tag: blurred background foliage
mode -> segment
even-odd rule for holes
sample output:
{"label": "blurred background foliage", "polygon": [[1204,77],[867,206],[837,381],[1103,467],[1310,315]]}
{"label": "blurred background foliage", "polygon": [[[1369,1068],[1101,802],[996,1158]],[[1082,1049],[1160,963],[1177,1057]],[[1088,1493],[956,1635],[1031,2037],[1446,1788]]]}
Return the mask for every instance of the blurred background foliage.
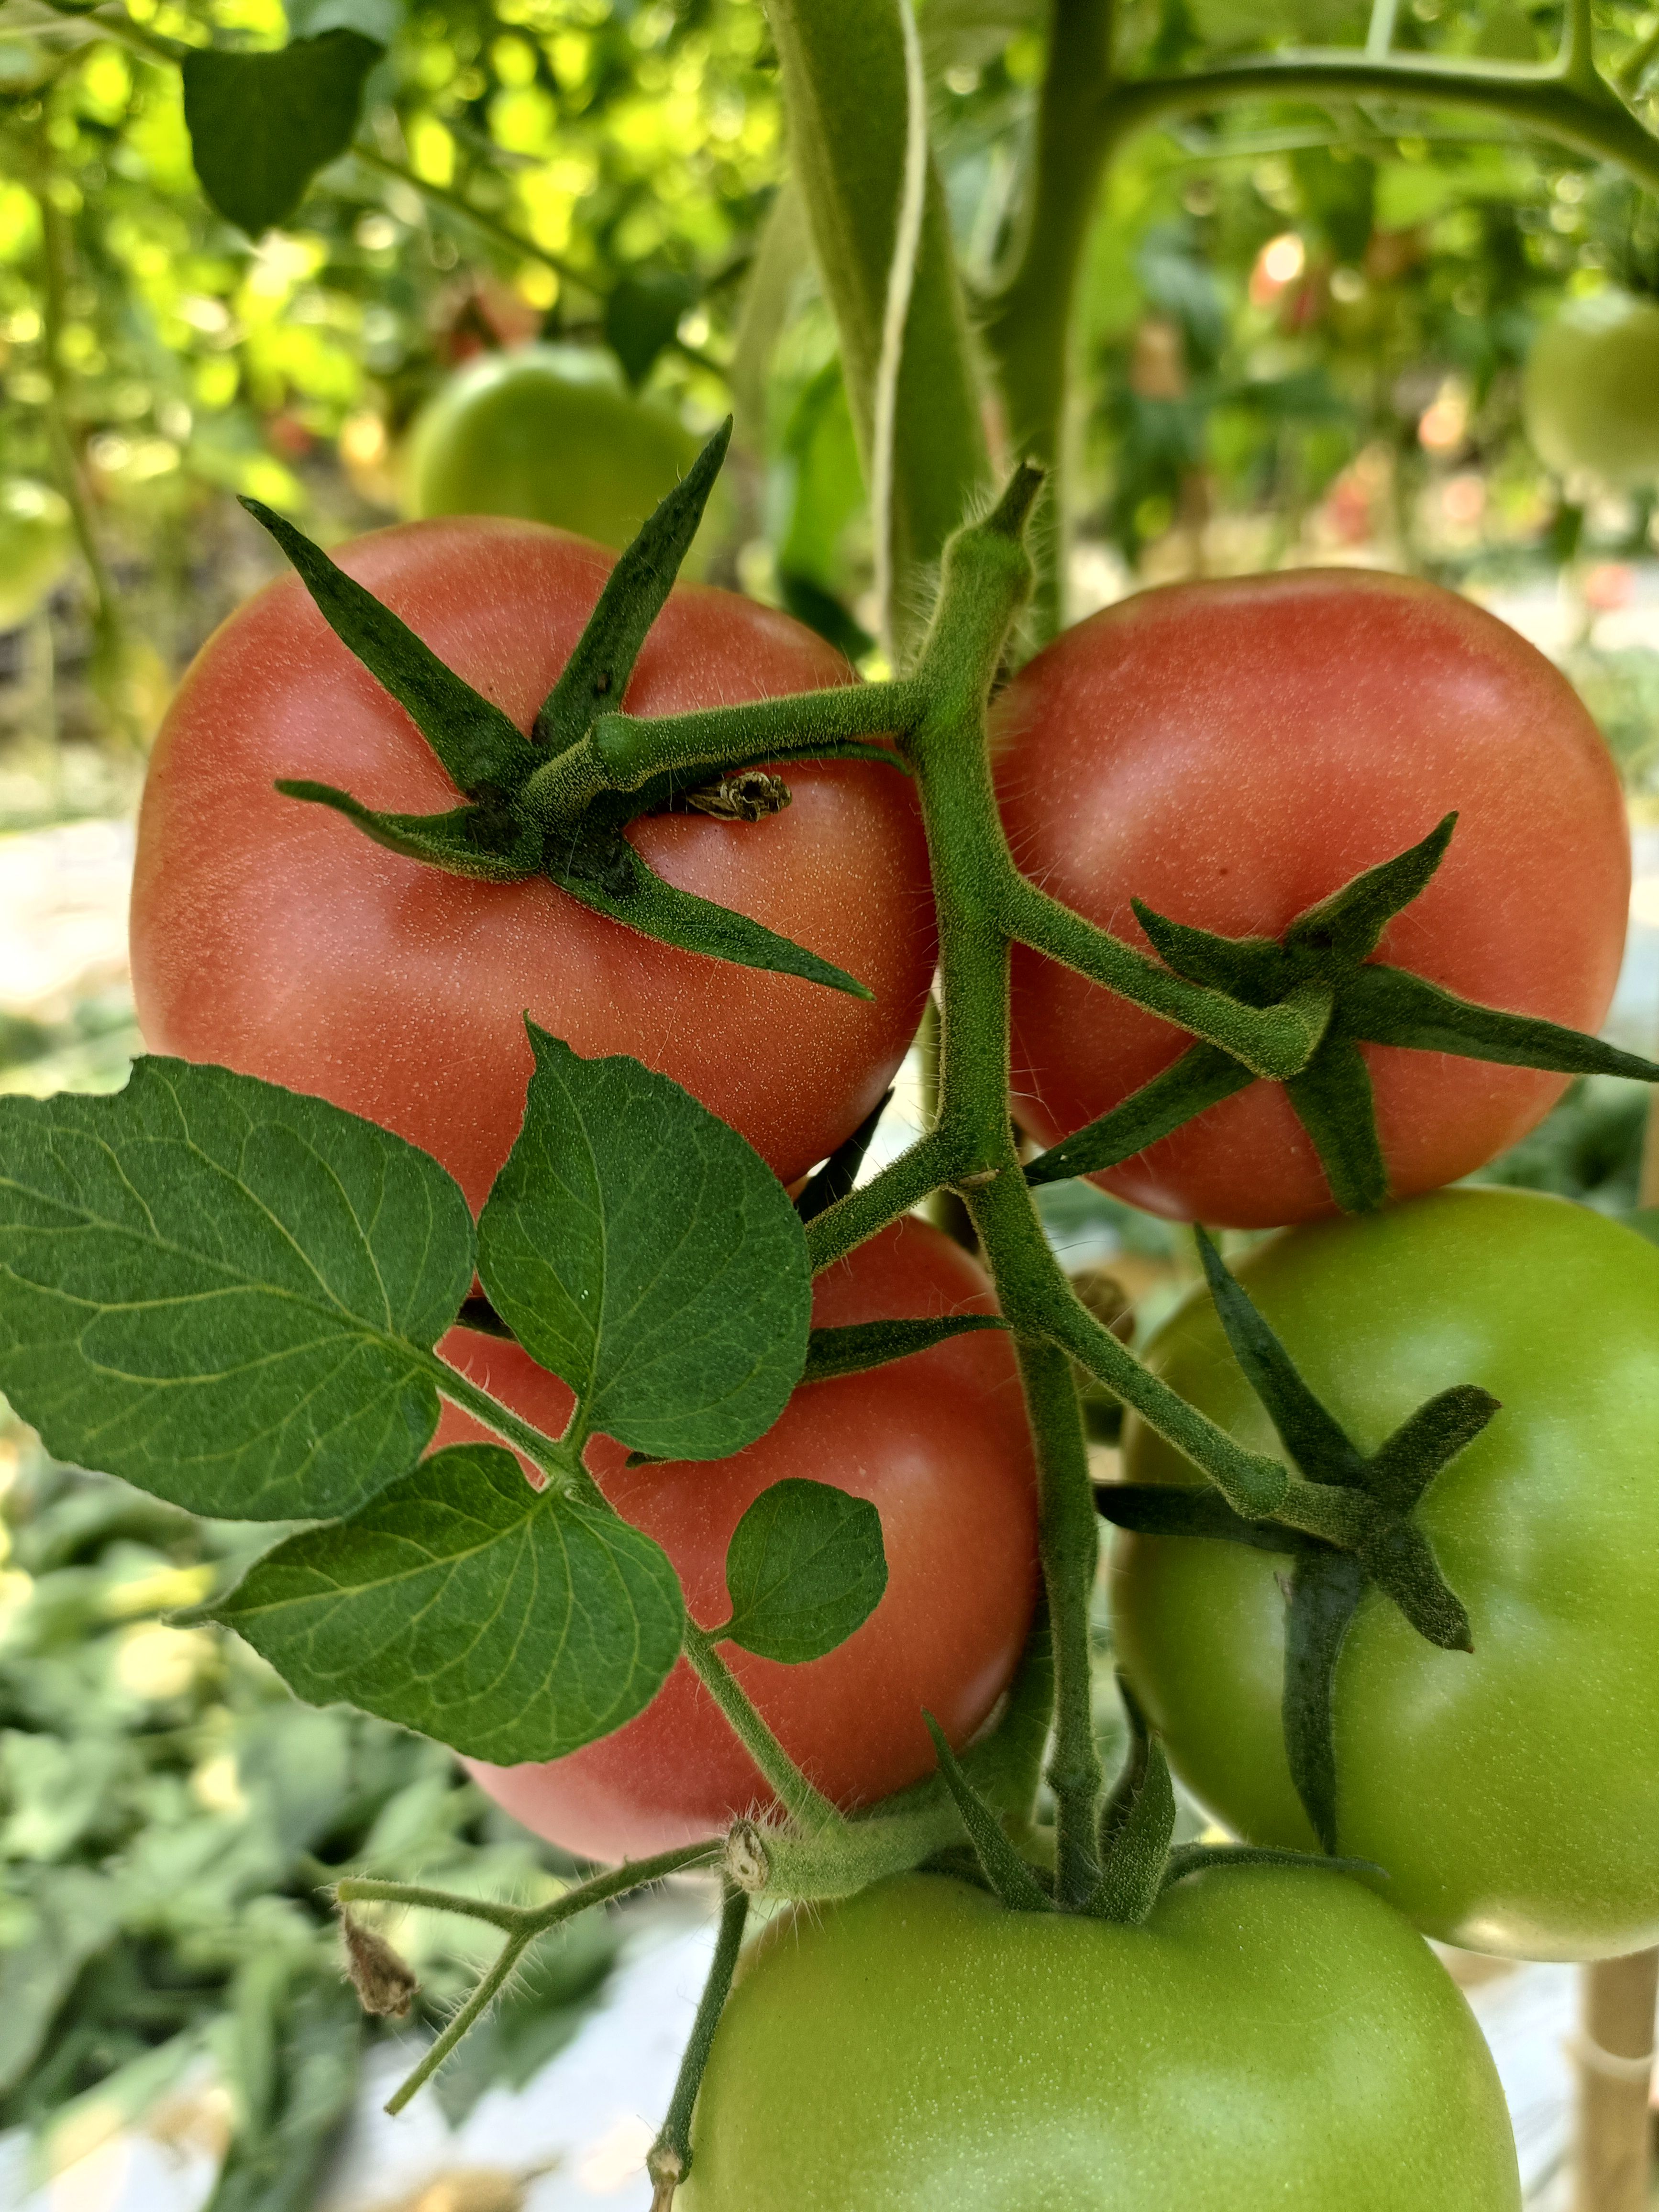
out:
{"label": "blurred background foliage", "polygon": [[[276,567],[269,543],[234,503],[256,496],[330,543],[410,509],[410,429],[466,364],[540,343],[566,348],[696,436],[734,409],[738,434],[704,572],[810,621],[867,665],[875,628],[865,490],[835,342],[787,174],[781,101],[763,10],[751,0],[406,0],[0,1],[0,830],[127,812],[168,687],[214,624]],[[1521,610],[1579,686],[1643,807],[1659,793],[1659,579],[1653,486],[1552,470],[1528,438],[1522,381],[1539,332],[1598,295],[1659,295],[1659,213],[1619,174],[1494,124],[1377,103],[1267,105],[1133,138],[1115,163],[1091,228],[1079,308],[1074,612],[1146,582],[1325,560],[1414,569]],[[325,1886],[343,1867],[530,1897],[565,1869],[484,1805],[442,1752],[361,1717],[299,1709],[242,1645],[162,1619],[233,1571],[247,1532],[196,1523],[113,1483],[52,1466],[21,1430],[0,1450],[0,2128],[27,2126],[58,2162],[139,2107],[189,2093],[228,2150],[215,2212],[301,2212],[372,2035],[341,1978]],[[291,222],[252,240],[213,209],[197,179],[178,69],[155,41],[252,53],[344,27],[377,42],[353,149],[319,170]],[[919,6],[938,157],[969,296],[987,295],[1008,249],[1042,59],[1041,0],[927,0]],[[1544,0],[1122,0],[1117,33],[1124,71],[1169,70],[1297,40],[1358,44],[1381,14],[1401,49],[1525,62],[1553,52],[1563,10]],[[614,1916],[579,1920],[440,2085],[453,2116],[492,2081],[527,2080],[599,1990],[621,1938]],[[1627,1212],[1634,1204],[1643,1104],[1630,1085],[1589,1084],[1490,1173]],[[95,989],[0,1017],[0,1086],[112,1085],[135,1046],[129,1001],[106,975]],[[1044,1194],[1060,1249],[1109,1255],[1143,1330],[1179,1291],[1188,1263],[1172,1232],[1077,1183]],[[1596,0],[1597,56],[1650,124],[1659,94],[1659,9]],[[477,1964],[461,1926],[397,1930],[423,1981],[418,2019],[438,2018]]]}

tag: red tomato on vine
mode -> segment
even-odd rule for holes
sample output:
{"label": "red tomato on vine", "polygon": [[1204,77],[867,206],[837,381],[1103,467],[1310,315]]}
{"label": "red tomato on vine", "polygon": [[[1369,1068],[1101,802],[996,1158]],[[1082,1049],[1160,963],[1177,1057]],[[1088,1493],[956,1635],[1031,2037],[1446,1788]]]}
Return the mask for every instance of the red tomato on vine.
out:
{"label": "red tomato on vine", "polygon": [[[1068,630],[1020,671],[996,706],[994,733],[1000,803],[1017,861],[1043,887],[1095,923],[1145,944],[1130,902],[1225,936],[1279,935],[1301,912],[1458,812],[1456,834],[1434,880],[1389,926],[1376,954],[1465,998],[1594,1032],[1606,1016],[1620,966],[1630,894],[1629,843],[1620,783],[1599,732],[1563,676],[1510,629],[1458,596],[1415,580],[1358,571],[1310,571],[1172,586],[1123,601]],[[1335,1211],[1317,1157],[1280,1087],[1258,1082],[1097,1179],[1115,1194],[1162,1215],[1244,1227],[1289,1224]],[[1024,1127],[1047,1146],[1112,1108],[1179,1056],[1191,1039],[1033,952],[1016,947],[1013,963],[1014,1109]],[[1417,1051],[1364,1045],[1392,1194],[1405,1197],[1467,1175],[1534,1127],[1565,1089],[1566,1076]]]}
{"label": "red tomato on vine", "polygon": [[[525,1012],[587,1057],[627,1052],[678,1082],[741,1132],[787,1182],[831,1152],[876,1104],[915,1030],[933,969],[933,904],[920,819],[906,776],[869,762],[822,762],[789,769],[790,806],[763,822],[732,824],[688,812],[641,818],[627,834],[669,883],[739,910],[845,968],[875,993],[872,1001],[662,945],[593,914],[543,877],[507,885],[462,879],[376,846],[337,817],[275,792],[279,776],[345,785],[369,807],[422,813],[454,805],[456,791],[413,723],[336,637],[291,574],[275,581],[221,627],[186,673],[156,743],[140,821],[131,933],[135,996],[149,1047],[316,1093],[396,1131],[441,1159],[478,1207],[518,1132],[531,1065]],[[527,728],[579,636],[612,563],[599,547],[534,524],[467,518],[393,526],[345,548],[340,564],[400,615],[451,666]],[[848,682],[851,672],[835,649],[787,616],[720,590],[680,586],[652,626],[625,696],[629,711],[660,714]]]}
{"label": "red tomato on vine", "polygon": [[[935,1764],[921,1710],[929,1709],[957,1745],[973,1735],[1011,1680],[1030,1623],[1038,1586],[1034,1465],[1018,1376],[1006,1335],[981,1330],[883,1368],[803,1387],[765,1437],[726,1462],[624,1469],[622,1448],[601,1438],[587,1459],[613,1505],[664,1547],[680,1577],[693,1617],[712,1627],[726,1617],[725,1551],[738,1521],[760,1492],[782,1479],[805,1477],[872,1500],[880,1515],[890,1580],[877,1609],[845,1644],[819,1660],[792,1666],[724,1646],[731,1670],[808,1779],[846,1808],[869,1802],[919,1779]],[[615,1733],[556,1762],[504,1769],[468,1764],[483,1788],[529,1827],[584,1856],[612,1860],[645,1856],[713,1833],[766,1799],[765,1786],[727,1723],[682,1660],[647,1711]],[[815,1325],[996,1310],[987,1279],[973,1258],[930,1225],[911,1217],[896,1223],[817,1279]],[[571,1393],[514,1344],[457,1329],[440,1346],[444,1356],[523,1417],[556,1435],[569,1417]],[[470,1416],[447,1406],[437,1442],[467,1442],[487,1433]]]}

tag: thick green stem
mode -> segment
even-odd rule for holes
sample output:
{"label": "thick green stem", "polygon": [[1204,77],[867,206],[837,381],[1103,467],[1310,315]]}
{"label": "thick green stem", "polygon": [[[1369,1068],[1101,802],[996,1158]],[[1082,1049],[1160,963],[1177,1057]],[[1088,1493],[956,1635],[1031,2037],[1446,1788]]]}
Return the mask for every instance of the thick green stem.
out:
{"label": "thick green stem", "polygon": [[[793,173],[802,188],[823,283],[837,325],[848,392],[867,480],[871,475],[884,315],[902,190],[908,110],[903,31],[896,0],[769,0],[768,13],[781,62]],[[890,526],[900,657],[923,627],[927,572],[988,479],[988,466],[964,310],[943,194],[931,164],[895,399]]]}
{"label": "thick green stem", "polygon": [[863,1185],[815,1217],[806,1228],[808,1247],[814,1273],[828,1267],[950,1182],[953,1172],[951,1151],[937,1131],[923,1138]]}
{"label": "thick green stem", "polygon": [[1073,313],[1079,269],[1108,147],[1096,118],[1110,82],[1115,0],[1050,0],[1048,54],[1036,117],[1030,182],[1023,216],[1017,264],[989,307],[981,330],[1001,386],[1009,451],[1055,471],[1060,495],[1034,544],[1036,643],[1046,641],[1065,621],[1066,489],[1069,481],[1066,397],[1071,364]]}
{"label": "thick green stem", "polygon": [[[41,305],[42,346],[50,395],[45,412],[58,485],[69,506],[75,536],[92,587],[95,665],[112,684],[119,682],[125,641],[125,627],[114,587],[100,547],[73,436],[71,377],[63,353],[66,292],[72,262],[73,245],[68,220],[54,198],[51,144],[47,134],[50,109],[45,105],[36,144],[36,175],[33,185],[41,224]],[[123,708],[116,708],[125,723],[129,720]],[[136,738],[143,733],[129,728],[128,734]]]}
{"label": "thick green stem", "polygon": [[729,1993],[741,1947],[750,1903],[749,1893],[727,1879],[723,1888],[721,1913],[715,1949],[665,2122],[647,2158],[647,2169],[653,2185],[653,2212],[665,2212],[691,2165],[690,2129],[696,2098],[715,2033]]}
{"label": "thick green stem", "polygon": [[711,1637],[687,1615],[684,1646],[684,1655],[777,1798],[802,1829],[811,1833],[839,1829],[842,1824],[839,1810],[809,1782],[788,1756],[732,1675]]}
{"label": "thick green stem", "polygon": [[1098,1562],[1098,1530],[1081,1416],[1070,1360],[1053,1345],[1021,1340],[1017,1348],[1037,1455],[1041,1502],[1041,1560],[1053,1635],[1054,1666],[1054,1734],[1047,1773],[1056,1806],[1056,1898],[1064,1907],[1081,1908],[1091,1895],[1099,1878],[1096,1815],[1103,1786],[1103,1773],[1092,1726],[1092,1680],[1090,1602]]}

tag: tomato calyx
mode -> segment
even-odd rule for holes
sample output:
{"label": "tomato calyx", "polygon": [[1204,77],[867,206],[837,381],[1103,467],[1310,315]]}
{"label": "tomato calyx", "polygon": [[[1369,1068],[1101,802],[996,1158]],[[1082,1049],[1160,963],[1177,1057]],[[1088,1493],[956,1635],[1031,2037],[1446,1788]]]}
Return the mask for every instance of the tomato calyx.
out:
{"label": "tomato calyx", "polygon": [[623,832],[641,815],[690,807],[737,825],[763,820],[790,803],[788,787],[764,765],[776,759],[868,758],[902,774],[905,765],[890,748],[830,732],[782,742],[769,729],[757,750],[660,768],[636,735],[653,726],[617,714],[649,629],[666,600],[724,459],[732,426],[727,421],[615,563],[577,644],[526,736],[501,709],[470,686],[392,612],[284,519],[251,498],[241,502],[280,544],[333,633],[405,709],[466,802],[439,814],[415,815],[373,810],[348,793],[312,780],[278,780],[283,796],[331,809],[371,840],[403,856],[462,877],[507,884],[542,873],[587,908],[661,943],[869,999],[869,988],[838,966],[740,914],[672,886],[650,867]]}
{"label": "tomato calyx", "polygon": [[[1409,970],[1371,958],[1389,921],[1426,889],[1444,857],[1458,818],[1451,812],[1417,844],[1359,875],[1297,917],[1280,939],[1230,938],[1172,920],[1134,900],[1133,909],[1153,947],[1174,973],[1248,1006],[1262,1007],[1287,1003],[1328,1006],[1322,1033],[1303,1068],[1283,1079],[1287,1097],[1316,1149],[1334,1200],[1345,1212],[1372,1212],[1389,1198],[1388,1172],[1376,1127],[1373,1091],[1361,1044],[1403,1048],[1571,1074],[1605,1073],[1659,1082],[1659,1065],[1554,1023],[1464,1000]],[[1117,1166],[1259,1079],[1259,1073],[1217,1043],[1200,1041],[1120,1104],[1026,1164],[1026,1181],[1038,1185]]]}
{"label": "tomato calyx", "polygon": [[[1098,1822],[1098,1875],[1086,1898],[1071,1910],[1127,1928],[1145,1923],[1164,1891],[1174,1883],[1214,1865],[1267,1864],[1374,1872],[1368,1862],[1249,1845],[1192,1844],[1173,1846],[1177,1807],[1167,1757],[1122,1674],[1117,1680],[1130,1729],[1124,1763],[1101,1808]],[[939,1767],[967,1832],[969,1845],[936,1854],[927,1865],[981,1883],[1009,1910],[1042,1912],[1063,1911],[1051,1867],[1035,1864],[1018,1850],[997,1812],[980,1796],[931,1714],[923,1714],[938,1753]]]}
{"label": "tomato calyx", "polygon": [[1434,1477],[1480,1434],[1501,1406],[1478,1385],[1456,1385],[1425,1401],[1370,1455],[1361,1451],[1301,1376],[1281,1342],[1201,1229],[1195,1232],[1215,1308],[1236,1358],[1303,1479],[1291,1479],[1282,1503],[1259,1519],[1245,1519],[1213,1490],[1108,1482],[1096,1490],[1097,1509],[1112,1524],[1146,1535],[1209,1538],[1286,1554],[1292,1560],[1287,1596],[1282,1721],[1290,1776],[1324,1851],[1338,1847],[1333,1705],[1336,1670],[1349,1626],[1366,1589],[1374,1587],[1394,1603],[1418,1633],[1442,1650],[1474,1650],[1468,1612],[1444,1579],[1429,1540],[1413,1516]]}

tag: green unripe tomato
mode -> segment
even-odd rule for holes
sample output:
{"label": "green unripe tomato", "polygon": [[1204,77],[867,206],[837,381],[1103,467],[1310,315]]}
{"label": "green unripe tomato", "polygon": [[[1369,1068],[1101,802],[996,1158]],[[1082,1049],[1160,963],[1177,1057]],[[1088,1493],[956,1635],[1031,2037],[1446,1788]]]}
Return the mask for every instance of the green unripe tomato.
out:
{"label": "green unripe tomato", "polygon": [[684,472],[699,451],[699,441],[669,413],[629,393],[609,356],[596,350],[563,346],[536,346],[482,356],[461,370],[432,402],[414,427],[405,467],[405,503],[414,517],[483,514],[541,521],[620,550]]}
{"label": "green unripe tomato", "polygon": [[1513,2142],[1493,2063],[1464,1999],[1401,1916],[1341,1873],[1259,1867],[1208,1869],[1172,1887],[1140,1929],[1057,1914],[1010,1912],[983,1892],[944,1875],[902,1875],[829,1908],[781,1915],[750,1948],[714,2041],[694,2118],[691,2168],[677,2212],[1514,2212],[1521,2199]]}
{"label": "green unripe tomato", "polygon": [[1589,470],[1612,483],[1627,483],[1659,474],[1659,305],[1610,288],[1569,304],[1537,337],[1526,366],[1523,407],[1528,434],[1538,454],[1558,472]]}
{"label": "green unripe tomato", "polygon": [[35,613],[65,573],[73,551],[72,522],[67,501],[55,489],[29,479],[14,478],[0,483],[0,631],[18,628]]}
{"label": "green unripe tomato", "polygon": [[[1436,1650],[1374,1588],[1362,1597],[1337,1663],[1334,1694],[1338,1850],[1385,1869],[1380,1892],[1427,1933],[1476,1949],[1540,1959],[1613,1956],[1659,1942],[1659,1249],[1601,1214],[1532,1191],[1460,1188],[1422,1197],[1371,1216],[1291,1230],[1249,1254],[1235,1270],[1322,1402],[1367,1453],[1432,1395],[1455,1384],[1479,1384],[1501,1401],[1487,1428],[1430,1483],[1416,1516],[1473,1625],[1473,1653]],[[1175,1766],[1206,1807],[1253,1844],[1314,1849],[1285,1763],[1281,1720],[1286,1558],[1219,1540],[1119,1534],[1110,1554],[1115,1650]],[[1249,1449],[1283,1455],[1268,1418],[1231,1355],[1208,1296],[1195,1295],[1170,1319],[1145,1355],[1164,1380]],[[1123,1432],[1127,1480],[1192,1486],[1196,1471],[1131,1415]]]}

